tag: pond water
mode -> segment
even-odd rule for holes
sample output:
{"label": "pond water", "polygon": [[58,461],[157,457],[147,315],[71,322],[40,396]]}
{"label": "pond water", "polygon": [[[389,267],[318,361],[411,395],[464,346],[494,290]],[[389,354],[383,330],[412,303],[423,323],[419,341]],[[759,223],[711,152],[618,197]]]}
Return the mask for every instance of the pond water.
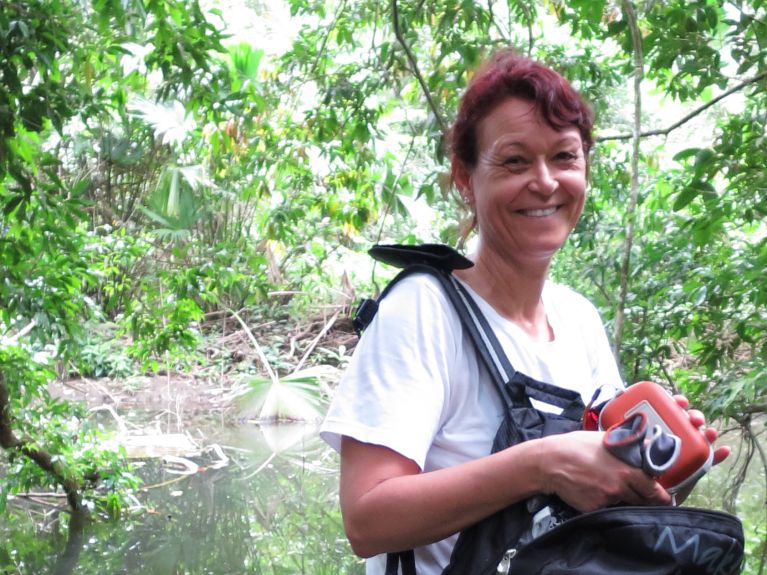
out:
{"label": "pond water", "polygon": [[[97,522],[87,528],[81,541],[67,541],[67,530],[45,527],[45,523],[57,525],[35,508],[0,519],[0,574],[155,574],[160,575],[287,574],[364,574],[363,562],[353,556],[344,537],[337,499],[338,458],[318,439],[316,425],[247,426],[219,429],[215,439],[229,458],[228,465],[218,468],[210,466],[190,475],[179,475],[155,461],[140,470],[146,488],[136,495],[146,509],[139,517],[112,522]],[[764,475],[761,466],[753,466],[745,486],[737,498],[738,513],[744,521],[752,550],[764,545],[767,524],[765,520]],[[722,494],[732,468],[723,464],[702,479],[688,505],[722,509]],[[761,555],[751,556],[743,573],[760,574]]]}
{"label": "pond water", "polygon": [[113,522],[97,522],[86,529],[82,542],[67,545],[67,530],[40,529],[41,516],[16,513],[0,521],[0,574],[155,574],[159,575],[200,574],[212,575],[235,574],[364,574],[364,565],[351,552],[344,537],[337,499],[338,463],[336,455],[318,439],[316,426],[315,425],[247,426],[227,430],[216,438],[230,462],[222,468],[203,467],[193,475],[179,475],[155,462],[139,470],[146,487],[136,496],[147,509],[140,517]]}

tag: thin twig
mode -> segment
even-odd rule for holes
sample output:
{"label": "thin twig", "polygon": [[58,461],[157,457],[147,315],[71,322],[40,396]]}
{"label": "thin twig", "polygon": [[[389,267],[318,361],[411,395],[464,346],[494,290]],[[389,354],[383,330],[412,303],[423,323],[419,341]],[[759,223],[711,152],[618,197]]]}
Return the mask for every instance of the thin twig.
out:
{"label": "thin twig", "polygon": [[272,369],[270,364],[257,340],[245,322],[238,313],[231,309],[232,316],[240,323],[249,339],[256,351],[260,360],[264,366],[272,382],[276,384],[279,380],[276,374]]}
{"label": "thin twig", "polygon": [[759,440],[758,436],[753,431],[750,425],[750,420],[749,423],[745,428],[746,432],[751,440],[756,450],[759,454],[765,473],[764,472],[765,482],[765,499],[767,502],[767,453]]}
{"label": "thin twig", "polygon": [[[682,126],[709,108],[713,106],[728,96],[764,79],[767,78],[767,71],[756,76],[746,80],[724,92],[710,101],[688,114],[667,128],[646,131],[639,134],[641,138],[660,135],[666,136],[671,132]],[[620,140],[630,140],[633,136],[633,134],[625,134],[601,136],[597,137],[595,141],[600,142]]]}
{"label": "thin twig", "polygon": [[622,340],[622,333],[625,316],[625,304],[628,293],[628,279],[630,268],[630,261],[639,188],[639,169],[641,121],[641,86],[644,66],[642,48],[642,40],[638,25],[634,6],[632,0],[623,0],[622,4],[631,34],[634,56],[634,124],[631,166],[631,188],[629,202],[626,212],[626,226],[620,274],[620,288],[614,323],[614,357],[619,357]]}
{"label": "thin twig", "polygon": [[[751,418],[749,417],[743,422],[742,427],[744,432],[747,436],[752,449],[757,452],[761,461],[764,473],[765,481],[765,503],[767,504],[767,453],[761,443],[759,439],[751,427]],[[764,572],[765,564],[767,560],[767,546],[762,544],[761,554],[758,571],[760,575]],[[741,484],[744,482],[748,467],[751,461],[751,456],[745,463],[739,478]],[[765,515],[767,515],[767,506],[765,504]],[[738,489],[741,487],[738,484]]]}
{"label": "thin twig", "polygon": [[[415,140],[415,136],[413,136],[405,156],[400,166],[400,170],[394,182],[389,188],[390,194],[389,200],[386,205],[383,215],[381,219],[381,223],[375,243],[379,243],[383,233],[384,225],[394,199],[399,181],[405,170],[406,166],[414,147]],[[373,273],[375,269],[376,260],[374,260]]]}
{"label": "thin twig", "polygon": [[427,102],[439,125],[441,131],[443,135],[447,135],[448,131],[447,125],[441,114],[425,81],[419,69],[415,57],[406,42],[400,26],[399,15],[399,10],[397,0],[392,0],[392,18],[395,35],[399,43],[404,50],[413,72],[427,100]]}
{"label": "thin twig", "polygon": [[168,480],[158,483],[147,486],[140,487],[140,491],[145,492],[151,489],[155,489],[167,486],[183,480],[188,478],[192,475],[188,474],[183,474]]}
{"label": "thin twig", "polygon": [[250,479],[255,476],[259,473],[270,464],[277,454],[274,451],[255,471],[242,480],[246,480]]}
{"label": "thin twig", "polygon": [[312,341],[297,365],[293,371],[295,373],[299,371],[320,340],[325,336],[332,327],[339,316],[340,311],[337,311],[330,319]]}
{"label": "thin twig", "polygon": [[532,17],[529,6],[523,1],[519,3],[519,6],[525,14],[528,34],[528,43],[527,56],[531,58],[534,46],[534,38],[532,26],[533,22]]}

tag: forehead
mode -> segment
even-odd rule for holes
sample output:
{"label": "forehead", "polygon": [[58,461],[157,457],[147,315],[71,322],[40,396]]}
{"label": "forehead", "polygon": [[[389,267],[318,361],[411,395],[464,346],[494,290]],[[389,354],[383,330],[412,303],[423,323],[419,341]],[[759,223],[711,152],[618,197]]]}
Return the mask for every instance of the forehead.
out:
{"label": "forehead", "polygon": [[550,146],[568,143],[583,145],[579,130],[574,126],[559,130],[555,129],[543,119],[537,106],[534,102],[515,98],[510,98],[500,104],[478,124],[477,137],[477,144],[480,154],[492,148],[518,145],[526,147]]}

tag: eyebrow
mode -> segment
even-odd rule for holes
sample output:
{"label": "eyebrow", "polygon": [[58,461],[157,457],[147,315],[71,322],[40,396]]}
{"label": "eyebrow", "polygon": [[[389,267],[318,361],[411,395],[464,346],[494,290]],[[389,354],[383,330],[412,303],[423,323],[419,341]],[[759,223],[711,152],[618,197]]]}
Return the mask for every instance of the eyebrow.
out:
{"label": "eyebrow", "polygon": [[[504,140],[503,137],[498,139],[493,147],[496,150],[502,150],[508,147],[518,147],[524,149],[528,147],[524,141],[516,139],[510,140]],[[563,136],[555,141],[553,144],[554,147],[564,145],[570,145],[570,144],[578,146],[581,142],[579,137],[573,134],[569,134]]]}

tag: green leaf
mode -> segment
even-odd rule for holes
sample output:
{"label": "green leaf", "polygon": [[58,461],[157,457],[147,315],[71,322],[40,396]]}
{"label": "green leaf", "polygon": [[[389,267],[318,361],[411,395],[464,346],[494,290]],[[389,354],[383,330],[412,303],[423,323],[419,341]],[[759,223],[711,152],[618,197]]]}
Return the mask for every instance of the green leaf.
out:
{"label": "green leaf", "polygon": [[688,185],[679,193],[673,205],[673,211],[679,211],[683,209],[688,205],[699,195],[701,190],[696,186],[692,185]]}
{"label": "green leaf", "polygon": [[696,155],[702,150],[699,148],[694,147],[692,148],[688,148],[679,152],[673,156],[673,161],[680,161]]}

